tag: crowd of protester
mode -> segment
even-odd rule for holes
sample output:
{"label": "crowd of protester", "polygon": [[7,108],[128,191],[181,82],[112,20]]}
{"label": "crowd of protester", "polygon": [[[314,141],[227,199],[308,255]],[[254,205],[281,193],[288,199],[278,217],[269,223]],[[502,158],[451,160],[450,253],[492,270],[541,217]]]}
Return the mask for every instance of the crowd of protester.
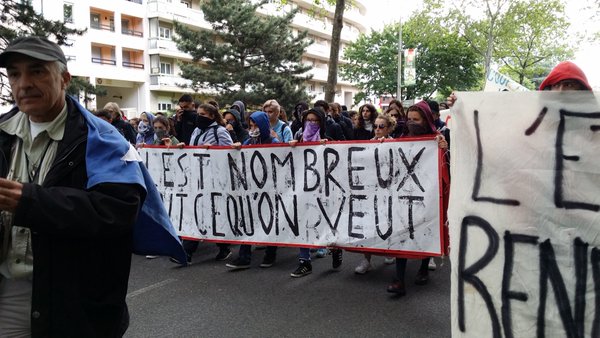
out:
{"label": "crowd of protester", "polygon": [[[345,106],[320,100],[316,101],[311,108],[307,102],[299,102],[293,109],[290,122],[279,103],[274,98],[265,102],[261,110],[249,113],[242,101],[235,101],[228,109],[220,110],[217,102],[211,100],[203,103],[194,100],[187,94],[180,97],[175,115],[169,117],[145,112],[137,119],[131,119],[128,124],[122,119],[118,105],[112,102],[105,105],[96,115],[114,125],[125,138],[139,147],[145,144],[155,144],[173,146],[229,145],[238,149],[243,145],[288,143],[291,147],[303,142],[320,142],[352,140],[378,140],[435,135],[440,149],[444,150],[444,162],[441,168],[443,202],[441,219],[446,220],[449,186],[449,157],[450,135],[448,127],[440,118],[440,109],[449,109],[457,99],[452,93],[444,102],[423,100],[405,109],[400,101],[392,100],[383,112],[379,112],[371,103],[362,104],[357,111],[348,110]],[[562,62],[555,68],[541,85],[539,90],[591,90],[584,73],[571,62]],[[338,248],[319,249],[299,248],[298,267],[291,273],[291,277],[304,277],[312,272],[311,254],[318,258],[324,257],[329,253],[332,257],[332,269],[339,269],[342,264],[342,250]],[[386,288],[388,292],[402,295],[406,294],[405,273],[408,257],[398,256],[385,256],[384,264],[396,264],[395,280]],[[435,270],[436,264],[431,257],[412,257],[421,260],[414,283],[422,286],[428,283],[430,270]],[[241,245],[237,257],[225,265],[229,268],[235,270],[250,268],[251,259],[251,245]],[[372,253],[362,253],[363,257],[355,268],[355,274],[363,275],[373,269]],[[267,246],[260,268],[269,268],[276,262],[277,246]],[[215,260],[220,261],[228,260],[232,255],[229,244],[218,243],[219,250]],[[198,241],[184,241],[188,264],[198,246]],[[183,263],[171,258],[174,263]]]}

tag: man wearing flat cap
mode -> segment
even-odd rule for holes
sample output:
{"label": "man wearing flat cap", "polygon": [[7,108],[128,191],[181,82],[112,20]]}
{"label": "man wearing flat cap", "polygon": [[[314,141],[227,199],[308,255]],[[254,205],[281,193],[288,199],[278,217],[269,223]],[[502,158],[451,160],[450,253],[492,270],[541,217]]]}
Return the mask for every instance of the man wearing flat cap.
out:
{"label": "man wearing flat cap", "polygon": [[[181,258],[185,255],[169,221],[149,216],[148,207],[164,211],[158,194],[136,152],[113,126],[95,117],[64,92],[71,78],[67,68],[67,61],[60,47],[46,38],[26,37],[13,40],[0,55],[0,67],[5,68],[16,106],[0,118],[0,337],[120,337],[127,329],[129,317],[125,301],[132,253],[168,255]],[[146,247],[138,243],[140,234],[144,236]],[[154,233],[159,241],[147,240]]]}

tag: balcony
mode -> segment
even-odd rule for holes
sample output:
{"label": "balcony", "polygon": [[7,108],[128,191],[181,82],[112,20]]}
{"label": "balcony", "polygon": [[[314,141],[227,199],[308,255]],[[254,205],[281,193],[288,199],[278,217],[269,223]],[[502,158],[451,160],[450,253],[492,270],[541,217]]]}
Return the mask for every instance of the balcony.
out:
{"label": "balcony", "polygon": [[92,57],[91,59],[92,63],[107,65],[116,65],[116,60],[112,59],[100,58],[96,57]]}
{"label": "balcony", "polygon": [[157,75],[150,75],[150,85],[158,85],[171,86],[178,87],[186,85],[191,85],[192,81],[187,79],[182,78],[178,76],[166,74],[161,74]]}
{"label": "balcony", "polygon": [[205,22],[203,13],[199,9],[189,8],[185,5],[178,2],[174,3],[168,2],[164,0],[148,0],[147,7],[148,18],[153,18],[157,17],[167,21],[176,21],[189,26],[198,28],[211,29],[211,25],[206,21]]}
{"label": "balcony", "polygon": [[114,32],[115,30],[115,25],[96,23],[98,22],[91,22],[90,24],[90,28],[94,29],[103,30]]}
{"label": "balcony", "polygon": [[143,69],[145,68],[143,63],[137,63],[133,62],[123,61],[122,63],[123,67],[139,69]]}
{"label": "balcony", "polygon": [[177,49],[177,44],[173,40],[161,38],[151,38],[147,40],[149,44],[148,51],[149,54],[158,54],[164,56],[185,60],[192,60],[192,56]]}
{"label": "balcony", "polygon": [[142,4],[142,0],[126,0],[126,1],[139,4]]}

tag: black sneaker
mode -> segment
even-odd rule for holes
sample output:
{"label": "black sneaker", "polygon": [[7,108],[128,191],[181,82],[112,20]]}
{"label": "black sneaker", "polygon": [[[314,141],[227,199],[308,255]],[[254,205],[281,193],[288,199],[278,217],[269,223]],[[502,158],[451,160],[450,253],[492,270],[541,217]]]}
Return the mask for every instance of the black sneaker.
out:
{"label": "black sneaker", "polygon": [[291,273],[291,277],[297,278],[305,276],[311,273],[312,273],[312,266],[310,261],[301,261],[298,267],[295,271]]}
{"label": "black sneaker", "polygon": [[227,249],[220,249],[218,254],[216,255],[215,260],[218,261],[223,261],[229,259],[232,255],[232,253],[230,249],[226,248]]}
{"label": "black sneaker", "polygon": [[230,268],[235,270],[242,269],[246,269],[250,268],[250,261],[246,260],[244,260],[238,257],[237,259],[230,263],[227,263],[226,266]]}
{"label": "black sneaker", "polygon": [[261,268],[267,268],[272,267],[276,259],[276,256],[274,255],[265,255],[261,264],[260,265]]}
{"label": "black sneaker", "polygon": [[334,249],[330,250],[332,257],[332,268],[336,270],[339,269],[342,264],[342,249]]}

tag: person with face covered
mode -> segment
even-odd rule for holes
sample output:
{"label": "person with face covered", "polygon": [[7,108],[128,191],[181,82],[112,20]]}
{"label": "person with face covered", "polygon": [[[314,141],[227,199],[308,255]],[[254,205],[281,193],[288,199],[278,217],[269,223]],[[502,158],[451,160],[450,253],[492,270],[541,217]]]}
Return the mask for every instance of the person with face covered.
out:
{"label": "person with face covered", "polygon": [[229,132],[234,143],[238,142],[243,144],[249,137],[248,132],[242,125],[241,116],[239,112],[235,109],[228,109],[223,113],[223,117],[226,124],[225,127]]}
{"label": "person with face covered", "polygon": [[154,143],[154,133],[153,122],[155,118],[153,114],[149,112],[143,112],[140,116],[140,120],[138,126],[138,133],[136,137],[136,145],[140,146],[146,144],[150,145]]}
{"label": "person with face covered", "polygon": [[[249,128],[249,138],[243,142],[243,145],[249,145],[266,144],[279,143],[278,139],[271,134],[271,129],[268,115],[265,112],[260,111],[252,113],[248,120]],[[225,265],[232,270],[238,270],[250,268],[251,264],[251,245],[241,244],[239,250],[238,258]],[[275,246],[267,246],[263,260],[259,267],[264,268],[268,268],[275,264],[277,247]],[[235,149],[239,149],[240,143],[238,142],[232,145]]]}
{"label": "person with face covered", "polygon": [[[314,108],[304,112],[302,115],[303,128],[295,134],[295,139],[289,142],[291,146],[295,146],[299,142],[319,142],[324,143],[330,138],[326,133],[326,116],[324,111],[319,108]],[[309,248],[300,248],[299,259],[299,264],[295,271],[291,273],[291,277],[297,278],[305,276],[312,273],[312,266]],[[332,268],[335,270],[339,269],[342,263],[342,249],[331,249],[330,252],[332,256]],[[322,258],[324,255],[320,255]]]}
{"label": "person with face covered", "polygon": [[310,108],[306,102],[300,102],[294,107],[293,116],[293,120],[290,127],[293,135],[297,135],[296,134],[302,127],[302,113]]}
{"label": "person with face covered", "polygon": [[[410,137],[435,136],[440,149],[446,150],[448,145],[443,136],[436,129],[433,116],[429,106],[426,101],[421,101],[416,104],[408,108],[406,125],[408,133],[405,137]],[[406,294],[404,279],[407,261],[407,258],[401,256],[396,258],[396,277],[393,282],[387,287],[387,291],[402,296]],[[445,198],[442,200],[444,201],[442,218],[445,223],[447,208],[447,195],[449,191],[449,177],[445,160],[442,166],[442,190]],[[426,257],[421,260],[420,267],[416,277],[414,283],[418,285],[426,285],[429,279],[428,272],[428,268],[430,257]]]}
{"label": "person with face covered", "polygon": [[[201,104],[197,111],[198,115],[196,119],[196,127],[193,132],[189,141],[189,145],[194,146],[203,146],[217,145],[221,146],[232,145],[233,142],[229,133],[224,126],[225,122],[216,107],[210,104]],[[227,260],[232,254],[228,244],[224,243],[217,243],[219,251],[214,260],[221,261]],[[197,250],[199,242],[195,241],[184,240],[183,242],[187,255],[188,264],[190,263],[193,253]],[[180,264],[183,263],[171,258],[172,262]]]}
{"label": "person with face covered", "polygon": [[155,135],[154,141],[154,145],[165,145],[167,146],[178,145],[179,143],[178,139],[171,135],[169,131],[169,122],[167,118],[163,116],[157,116],[154,120],[153,124]]}

